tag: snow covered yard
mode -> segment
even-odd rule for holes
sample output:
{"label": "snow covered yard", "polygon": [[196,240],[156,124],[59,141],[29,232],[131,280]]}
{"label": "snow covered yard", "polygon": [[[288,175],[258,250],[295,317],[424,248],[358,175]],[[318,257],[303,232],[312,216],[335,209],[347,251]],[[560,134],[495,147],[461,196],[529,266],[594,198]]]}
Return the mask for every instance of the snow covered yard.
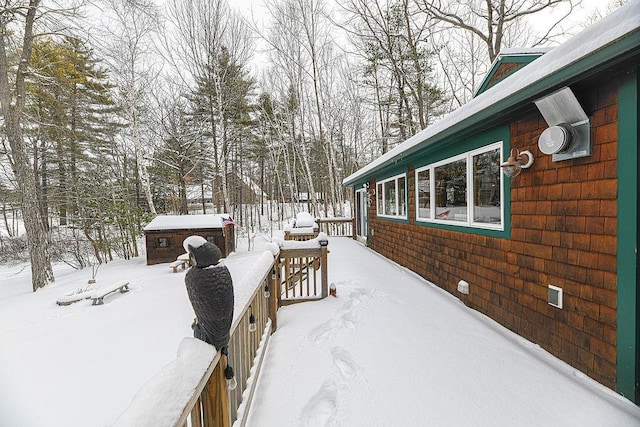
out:
{"label": "snow covered yard", "polygon": [[350,239],[330,239],[329,280],[336,285],[338,298],[280,308],[279,329],[272,337],[249,420],[250,427],[291,426],[640,426],[640,408],[587,377],[535,345],[512,333],[483,315],[464,306],[460,301],[405,269]]}
{"label": "snow covered yard", "polygon": [[[130,284],[130,292],[123,294],[117,292],[106,297],[103,305],[93,306],[91,300],[83,300],[67,306],[57,306],[56,299],[86,286],[92,269],[76,271],[66,266],[56,266],[56,283],[32,293],[29,267],[0,267],[0,426],[101,426],[110,424],[130,403],[136,392],[166,365],[175,359],[182,338],[192,336],[191,324],[194,315],[185,290],[183,269],[173,274],[167,264],[147,266],[143,256],[129,261],[120,260],[101,266],[97,275],[97,285],[107,285],[126,279]],[[231,255],[226,261],[235,283],[239,283],[253,262],[264,251],[246,252]]]}
{"label": "snow covered yard", "polygon": [[[518,425],[635,426],[640,424],[640,408],[476,312],[465,307],[460,301],[352,240],[344,238],[330,238],[329,278],[337,287],[337,298],[285,307],[279,311],[279,328],[272,338],[249,421],[251,427],[286,426],[331,426]],[[0,267],[0,426],[101,426],[110,424],[127,407],[138,390],[174,359],[183,338],[191,335],[192,310],[186,295],[183,273],[172,273],[167,264],[149,266],[141,259],[118,261],[100,267],[97,284],[106,284],[125,279],[130,282],[131,292],[107,296],[103,306],[92,306],[90,299],[62,307],[55,304],[58,297],[85,286],[91,271],[74,271],[64,266],[57,268],[56,283],[32,294],[28,269]],[[240,250],[226,260],[237,285],[263,252],[261,248],[251,252]]]}

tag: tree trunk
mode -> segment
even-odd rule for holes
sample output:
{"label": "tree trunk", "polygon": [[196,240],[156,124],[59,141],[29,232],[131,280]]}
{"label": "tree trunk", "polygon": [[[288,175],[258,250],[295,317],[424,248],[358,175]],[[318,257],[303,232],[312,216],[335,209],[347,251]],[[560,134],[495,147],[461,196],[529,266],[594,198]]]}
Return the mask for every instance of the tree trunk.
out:
{"label": "tree trunk", "polygon": [[[36,188],[36,180],[22,133],[22,119],[25,102],[25,74],[30,63],[33,43],[33,25],[40,0],[30,0],[25,19],[22,49],[13,88],[9,76],[9,63],[7,49],[7,44],[11,33],[6,25],[10,19],[0,21],[0,101],[7,139],[9,143],[13,159],[16,179],[22,198],[22,205],[23,217],[30,255],[32,275],[32,287],[34,292],[54,279],[49,252],[49,242],[48,235],[43,223]],[[13,92],[15,100],[11,97]]]}
{"label": "tree trunk", "polygon": [[20,119],[16,117],[17,112],[14,108],[9,115],[5,117],[6,133],[11,149],[14,161],[16,179],[22,199],[22,209],[24,224],[26,232],[31,264],[32,278],[32,287],[34,292],[38,289],[43,287],[54,279],[49,253],[49,239],[41,217],[36,188],[35,178],[32,171],[20,126]]}

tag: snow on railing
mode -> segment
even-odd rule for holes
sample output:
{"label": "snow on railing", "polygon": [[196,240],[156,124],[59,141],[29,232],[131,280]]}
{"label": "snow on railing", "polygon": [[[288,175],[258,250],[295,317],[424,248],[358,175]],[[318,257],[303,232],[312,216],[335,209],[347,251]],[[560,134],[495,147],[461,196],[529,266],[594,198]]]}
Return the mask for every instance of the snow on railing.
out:
{"label": "snow on railing", "polygon": [[334,217],[330,218],[319,218],[314,220],[313,226],[288,226],[284,228],[285,236],[285,240],[293,240],[302,241],[316,238],[320,233],[324,233],[329,236],[340,237],[350,237],[356,240],[356,233],[355,218],[339,217]]}
{"label": "snow on railing", "polygon": [[234,317],[231,328],[231,337],[228,345],[228,363],[233,367],[237,384],[236,389],[228,390],[225,374],[227,361],[213,346],[192,338],[186,338],[181,342],[176,359],[168,364],[135,394],[130,405],[115,422],[114,426],[188,426],[215,427],[244,426],[270,336],[277,328],[277,309],[281,305],[324,298],[329,294],[327,280],[328,240],[326,234],[320,233],[316,238],[306,241],[285,241],[274,244],[258,258],[239,284],[235,285]]}
{"label": "snow on railing", "polygon": [[306,241],[286,240],[280,243],[280,253],[276,268],[277,282],[280,288],[279,297],[279,306],[294,303],[326,298],[329,292],[328,287],[328,236],[324,233],[319,233],[317,237]]}
{"label": "snow on railing", "polygon": [[277,326],[277,292],[275,288],[275,264],[279,249],[275,247],[261,255],[239,284],[234,286],[235,295],[234,318],[231,328],[231,336],[228,346],[228,361],[234,370],[237,388],[228,390],[224,372],[227,365],[225,358],[213,346],[192,338],[185,338],[180,345],[177,358],[167,365],[136,393],[130,405],[115,422],[114,426],[178,426],[227,427],[233,425],[243,426],[247,414],[269,338]]}
{"label": "snow on railing", "polygon": [[193,338],[184,338],[180,344],[178,351],[177,358],[165,366],[147,383],[135,394],[130,405],[117,419],[113,426],[151,426],[174,425],[171,420],[178,420],[182,416],[185,407],[194,406],[193,396],[201,394],[202,388],[198,389],[202,378],[209,377],[220,359],[220,353],[212,346],[200,340]]}
{"label": "snow on railing", "polygon": [[322,218],[315,220],[319,227],[319,231],[325,233],[330,236],[350,237],[356,240],[356,233],[355,218],[337,217],[331,218]]}

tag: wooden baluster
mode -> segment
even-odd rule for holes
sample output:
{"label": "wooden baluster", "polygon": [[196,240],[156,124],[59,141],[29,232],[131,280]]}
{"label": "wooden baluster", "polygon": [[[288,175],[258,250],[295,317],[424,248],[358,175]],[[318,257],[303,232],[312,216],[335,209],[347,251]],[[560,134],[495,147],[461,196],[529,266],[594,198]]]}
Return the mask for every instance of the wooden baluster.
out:
{"label": "wooden baluster", "polygon": [[328,241],[324,240],[320,240],[321,250],[321,279],[322,293],[321,297],[325,299],[328,295],[328,277],[327,272],[328,262]]}
{"label": "wooden baluster", "polygon": [[[272,322],[272,333],[277,330],[277,314],[278,308],[280,304],[280,297],[279,274],[280,265],[279,262],[279,255],[276,255],[275,263],[271,275],[271,280],[268,275],[265,281],[270,281],[269,288],[270,295],[267,299],[268,312],[268,316]],[[263,293],[264,291],[264,283],[263,285]]]}

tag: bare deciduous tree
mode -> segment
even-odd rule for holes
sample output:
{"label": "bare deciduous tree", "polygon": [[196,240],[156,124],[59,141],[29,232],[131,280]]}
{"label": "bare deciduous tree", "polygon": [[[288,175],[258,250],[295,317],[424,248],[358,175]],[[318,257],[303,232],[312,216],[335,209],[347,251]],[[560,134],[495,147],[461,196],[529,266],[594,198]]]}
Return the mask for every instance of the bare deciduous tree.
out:
{"label": "bare deciduous tree", "polygon": [[344,27],[349,33],[364,61],[364,74],[371,79],[380,123],[383,152],[387,152],[389,139],[403,140],[425,128],[437,117],[441,114],[442,93],[432,82],[432,62],[433,50],[429,43],[430,28],[434,25],[426,14],[420,12],[412,0],[398,0],[392,1],[344,0],[339,4],[349,17]]}
{"label": "bare deciduous tree", "polygon": [[151,191],[145,158],[149,151],[149,139],[152,134],[149,129],[145,129],[145,124],[150,125],[148,110],[149,95],[159,74],[158,67],[154,61],[155,54],[151,39],[158,34],[160,19],[159,11],[153,2],[146,0],[127,1],[115,0],[107,0],[106,2],[111,20],[103,26],[107,33],[106,50],[113,73],[118,89],[118,102],[128,123],[128,138],[133,142],[138,178],[150,212],[155,215],[156,211]]}
{"label": "bare deciduous tree", "polygon": [[204,2],[193,0],[173,0],[168,3],[168,13],[175,26],[174,35],[165,42],[166,56],[185,81],[185,86],[192,86],[195,81],[210,88],[207,111],[209,128],[209,137],[213,146],[215,179],[212,185],[216,207],[218,213],[230,206],[227,181],[228,167],[227,156],[229,151],[228,124],[226,110],[228,106],[225,98],[227,77],[226,73],[230,68],[220,66],[226,61],[225,56],[236,65],[244,66],[250,55],[252,46],[249,31],[238,14],[230,9],[226,0],[215,0]]}
{"label": "bare deciduous tree", "polygon": [[551,29],[568,16],[575,6],[580,4],[582,0],[470,0],[458,2],[454,2],[439,0],[416,0],[423,11],[438,20],[449,25],[472,33],[484,42],[488,53],[489,61],[493,61],[502,48],[509,35],[523,30],[521,26],[523,18],[536,14],[542,11],[564,5],[568,5],[568,11],[553,20],[550,24]]}
{"label": "bare deciduous tree", "polygon": [[[441,64],[442,79],[448,85],[452,97],[459,106],[467,102],[473,96],[477,84],[484,75],[501,50],[506,47],[524,47],[541,45],[553,40],[554,37],[563,32],[560,25],[583,0],[469,0],[453,2],[442,0],[414,0],[420,9],[434,20],[435,26],[431,38]],[[528,20],[539,14],[557,10],[538,35],[533,32]]]}

